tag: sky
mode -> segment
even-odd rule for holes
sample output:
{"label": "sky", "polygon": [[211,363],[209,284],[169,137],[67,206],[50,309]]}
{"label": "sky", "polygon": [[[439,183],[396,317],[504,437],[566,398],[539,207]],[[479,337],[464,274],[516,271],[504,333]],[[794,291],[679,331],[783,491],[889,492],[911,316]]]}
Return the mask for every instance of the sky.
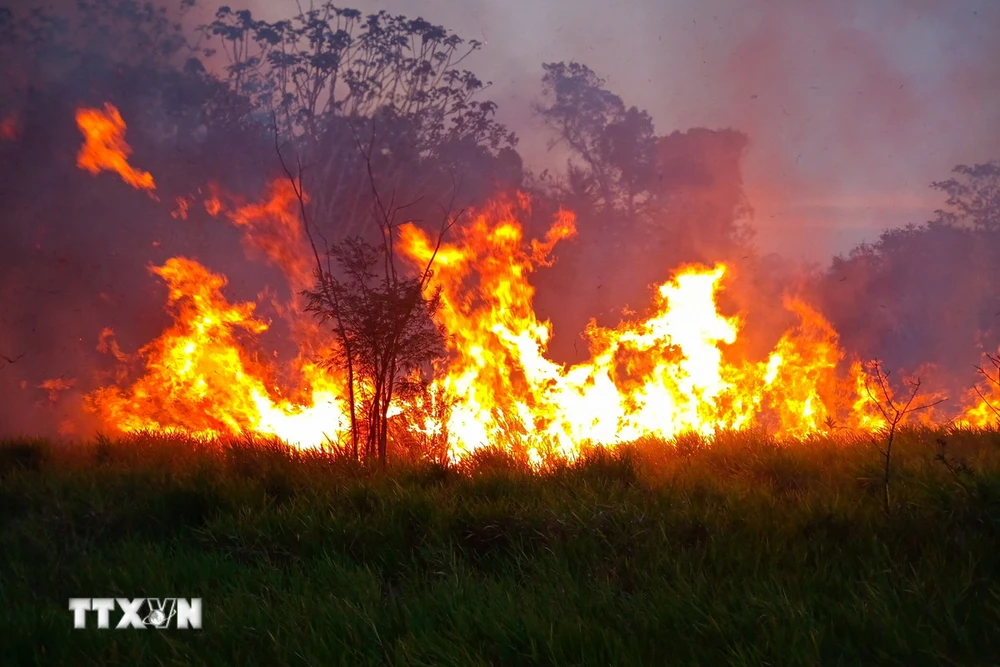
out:
{"label": "sky", "polygon": [[[743,167],[760,249],[821,263],[865,240],[875,240],[882,229],[930,219],[943,200],[929,185],[947,178],[955,165],[1000,158],[1000,5],[996,0],[510,0],[359,0],[348,4],[364,11],[382,10],[425,18],[487,45],[465,63],[492,86],[486,95],[500,105],[498,116],[521,136],[520,152],[531,168],[559,167],[564,157],[551,150],[530,108],[539,95],[542,62],[578,60],[592,68],[627,103],[649,111],[660,135],[692,127],[735,128],[748,132],[751,142]],[[286,18],[295,11],[294,0],[251,0],[248,6],[261,18]]]}

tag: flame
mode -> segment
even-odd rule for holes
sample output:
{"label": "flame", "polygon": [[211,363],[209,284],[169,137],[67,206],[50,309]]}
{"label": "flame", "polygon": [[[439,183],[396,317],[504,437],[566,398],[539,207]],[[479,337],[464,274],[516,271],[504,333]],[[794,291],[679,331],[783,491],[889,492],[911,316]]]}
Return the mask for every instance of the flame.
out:
{"label": "flame", "polygon": [[[390,411],[416,440],[445,442],[454,461],[492,443],[521,449],[536,463],[551,455],[574,458],[587,442],[610,447],[645,437],[670,440],[688,432],[708,436],[722,429],[764,428],[778,435],[804,439],[837,428],[876,430],[886,425],[871,391],[871,372],[841,350],[836,331],[822,315],[800,299],[786,298],[781,305],[796,321],[762,359],[747,358],[743,314],[721,312],[718,297],[737,276],[725,263],[680,266],[669,280],[653,288],[647,313],[606,328],[591,321],[584,333],[590,359],[569,366],[547,356],[553,328],[534,313],[532,273],[553,263],[556,245],[576,235],[575,216],[559,210],[543,237],[526,239],[522,223],[532,211],[530,197],[517,193],[497,198],[453,231],[454,237],[441,243],[411,223],[398,228],[400,250],[418,268],[433,262],[433,277],[426,289],[442,299],[437,321],[446,333],[447,357],[436,367],[427,395],[397,400]],[[123,431],[158,429],[205,437],[253,432],[276,436],[304,448],[343,438],[348,430],[345,379],[320,363],[336,347],[332,336],[304,314],[300,293],[312,284],[315,258],[299,212],[309,200],[298,184],[281,177],[270,184],[262,200],[248,203],[212,184],[203,196],[204,211],[241,229],[246,254],[279,268],[288,280],[291,295],[283,301],[271,293],[270,302],[287,321],[300,354],[292,361],[261,360],[261,337],[271,326],[257,315],[258,302],[230,302],[224,294],[228,280],[191,259],[175,257],[149,270],[165,282],[173,325],[133,356],[122,352],[109,329],[101,333],[98,349],[113,356],[121,367],[115,383],[85,396],[85,407],[106,426]],[[154,190],[153,176],[129,167],[124,120],[110,103],[104,110],[81,109],[76,116],[86,139],[77,164],[90,172],[115,171],[132,187]],[[196,196],[176,197],[173,217],[186,221]],[[966,412],[969,420],[989,417],[981,405]],[[128,368],[139,363],[143,372],[133,381]]]}
{"label": "flame", "polygon": [[77,165],[95,175],[103,171],[110,171],[116,173],[128,184],[134,188],[149,191],[155,190],[155,182],[151,173],[133,168],[128,161],[128,156],[132,153],[132,149],[125,140],[126,125],[117,108],[110,103],[106,103],[103,110],[91,108],[79,108],[76,114],[77,125],[84,136],[85,141],[78,154]]}
{"label": "flame", "polygon": [[[454,440],[453,456],[459,457],[498,439],[498,434],[517,437],[533,458],[552,453],[573,457],[585,441],[612,445],[647,436],[670,439],[688,431],[708,435],[718,430],[748,428],[769,417],[776,433],[802,438],[825,430],[837,415],[857,422],[853,413],[866,414],[864,400],[845,412],[837,397],[849,395],[860,367],[842,368],[836,332],[821,315],[800,301],[790,299],[784,304],[801,322],[782,337],[767,360],[728,362],[726,357],[743,327],[740,317],[720,314],[717,299],[729,268],[725,265],[683,267],[654,291],[651,313],[644,319],[624,322],[612,330],[591,323],[586,332],[591,360],[566,367],[545,357],[552,327],[536,318],[532,306],[534,291],[526,278],[539,266],[547,264],[554,244],[574,233],[573,215],[559,212],[545,238],[524,244],[519,219],[526,213],[523,199],[499,201],[458,232],[460,238],[439,248],[435,261],[435,282],[428,289],[442,289],[441,323],[448,332],[449,360],[436,385],[455,402],[446,428]],[[428,262],[434,250],[430,237],[414,226],[403,227],[402,248],[418,265]]]}
{"label": "flame", "polygon": [[995,427],[1000,419],[1000,402],[998,402],[996,396],[981,398],[973,393],[969,398],[975,402],[955,421],[960,425],[977,428],[986,428]]}
{"label": "flame", "polygon": [[994,355],[985,355],[989,363],[985,363],[979,367],[982,381],[967,392],[966,408],[955,420],[956,424],[967,427],[978,428],[995,428],[1000,422],[1000,350]]}
{"label": "flame", "polygon": [[[317,371],[309,380],[310,400],[308,408],[279,397],[282,389],[264,381],[271,373],[266,365],[250,357],[236,335],[241,330],[251,335],[263,333],[269,325],[254,317],[256,303],[229,303],[221,293],[227,280],[190,259],[174,258],[150,270],[168,283],[168,302],[175,319],[173,326],[138,352],[145,363],[144,375],[125,389],[115,386],[103,388],[88,396],[86,407],[105,423],[123,431],[152,429],[183,432],[200,437],[215,437],[250,431],[275,436],[304,447],[318,446],[343,429],[343,417],[339,399],[340,387]],[[101,347],[120,355],[117,346],[110,346],[107,333],[102,334]]]}
{"label": "flame", "polygon": [[[244,203],[235,197],[222,195],[220,187],[213,184],[210,189],[211,193],[205,204],[206,211],[214,217],[224,213],[230,222],[244,231],[244,244],[250,257],[262,256],[282,270],[296,293],[311,286],[314,265],[311,261],[299,214],[300,203],[296,187],[287,178],[277,178],[270,183],[262,201],[257,203]],[[308,196],[303,193],[303,204],[308,203]],[[230,200],[229,206],[223,203],[224,197]]]}
{"label": "flame", "polygon": [[[825,430],[838,419],[851,426],[873,425],[860,364],[845,367],[834,329],[818,312],[799,300],[787,299],[785,305],[800,321],[780,338],[770,355],[762,360],[730,359],[743,325],[740,316],[720,314],[718,298],[730,269],[726,265],[681,267],[672,279],[656,287],[648,316],[605,329],[592,322],[585,332],[591,360],[566,367],[546,357],[552,327],[533,311],[534,289],[527,278],[538,268],[551,264],[554,246],[575,234],[575,216],[561,210],[542,239],[525,240],[520,221],[531,205],[525,196],[499,199],[457,230],[457,238],[436,249],[429,235],[411,224],[401,227],[400,245],[405,255],[418,265],[434,257],[435,277],[427,290],[440,290],[439,324],[447,331],[448,359],[438,370],[429,393],[435,402],[392,406],[394,416],[411,409],[420,413],[408,423],[412,436],[447,439],[450,457],[457,460],[483,446],[500,443],[522,448],[536,463],[551,455],[574,458],[586,442],[610,446],[648,436],[669,439],[690,431],[708,436],[720,429],[738,429],[762,425],[779,434],[803,438]],[[251,352],[269,325],[255,316],[257,303],[231,303],[222,295],[227,280],[190,259],[173,258],[151,271],[166,282],[174,325],[138,352],[145,371],[139,379],[98,390],[87,397],[87,407],[106,424],[123,431],[157,429],[210,437],[249,431],[276,436],[306,448],[344,437],[348,427],[343,379],[313,361],[331,350],[331,340],[301,347],[305,353],[292,363],[299,381],[289,389],[278,382],[276,369]],[[261,203],[227,205],[217,192],[210,197],[214,210],[245,231],[245,249],[282,268],[293,285],[302,285],[308,268],[304,242],[294,212],[294,191],[276,181]],[[127,359],[106,329],[99,347],[124,363]],[[322,339],[321,330],[303,325],[302,311],[288,310],[301,324],[299,331]],[[858,397],[852,405],[842,405],[855,388]]]}
{"label": "flame", "polygon": [[49,403],[54,403],[58,400],[61,393],[67,391],[72,388],[77,384],[77,378],[72,378],[68,379],[60,377],[46,380],[40,383],[36,388],[46,390]]}
{"label": "flame", "polygon": [[[212,185],[204,209],[213,216],[223,215],[243,232],[244,245],[250,257],[260,257],[283,270],[294,292],[290,305],[275,302],[279,313],[291,319],[291,329],[303,353],[290,363],[285,376],[294,376],[293,385],[279,386],[276,370],[252,351],[269,325],[255,316],[256,302],[230,303],[222,293],[228,281],[191,259],[176,257],[150,270],[168,285],[168,307],[174,319],[173,325],[132,357],[122,352],[109,328],[101,332],[97,350],[113,356],[119,365],[115,385],[104,387],[86,396],[84,407],[108,427],[124,432],[149,429],[175,431],[206,438],[250,432],[274,436],[303,447],[315,447],[337,438],[345,429],[345,417],[339,397],[344,394],[342,381],[313,360],[327,353],[328,346],[317,340],[318,326],[302,317],[299,291],[311,285],[309,251],[298,216],[299,198],[294,187],[284,179],[274,181],[263,201],[248,204]],[[78,157],[78,166],[93,173],[115,171],[131,186],[152,191],[156,187],[151,174],[133,169],[126,159],[132,151],[124,139],[126,124],[116,108],[107,103],[104,110],[79,109],[76,119],[86,139]],[[194,196],[176,197],[172,218],[187,220]],[[143,374],[130,384],[127,366],[137,359],[143,366]]]}

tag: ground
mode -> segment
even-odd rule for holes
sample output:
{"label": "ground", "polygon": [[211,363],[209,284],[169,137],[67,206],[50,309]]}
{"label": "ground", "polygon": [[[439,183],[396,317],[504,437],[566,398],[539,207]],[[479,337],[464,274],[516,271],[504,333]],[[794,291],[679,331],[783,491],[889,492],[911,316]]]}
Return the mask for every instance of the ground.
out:
{"label": "ground", "polygon": [[[862,437],[784,443],[756,434],[722,434],[713,443],[686,437],[675,443],[645,442],[534,473],[513,457],[493,450],[457,467],[397,463],[387,471],[368,471],[329,454],[291,454],[275,443],[234,442],[210,445],[150,435],[67,445],[16,439],[0,445],[0,636],[4,665],[55,664],[288,665],[387,664],[438,665],[905,665],[996,664],[1000,643],[1000,433],[910,430],[897,438],[889,510],[884,509],[879,451]],[[202,597],[204,630],[73,630],[69,597]]]}

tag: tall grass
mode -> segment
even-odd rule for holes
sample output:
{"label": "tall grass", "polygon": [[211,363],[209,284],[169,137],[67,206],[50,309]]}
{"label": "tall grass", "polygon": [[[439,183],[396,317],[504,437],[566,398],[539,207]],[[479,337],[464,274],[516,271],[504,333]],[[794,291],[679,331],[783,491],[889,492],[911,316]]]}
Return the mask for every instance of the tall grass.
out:
{"label": "tall grass", "polygon": [[[575,462],[552,462],[539,472],[503,450],[485,450],[455,466],[398,462],[386,471],[368,469],[330,452],[295,452],[276,442],[252,439],[207,443],[154,434],[70,444],[23,440],[0,443],[0,664],[518,665],[614,664],[752,665],[883,664],[996,664],[1000,643],[1000,434],[993,432],[908,430],[897,435],[892,508],[882,509],[880,455],[865,442],[826,438],[783,443],[758,433],[724,433],[711,440],[687,436],[675,442],[643,441],[612,451],[592,449]],[[73,630],[68,597],[203,597],[204,631]]]}

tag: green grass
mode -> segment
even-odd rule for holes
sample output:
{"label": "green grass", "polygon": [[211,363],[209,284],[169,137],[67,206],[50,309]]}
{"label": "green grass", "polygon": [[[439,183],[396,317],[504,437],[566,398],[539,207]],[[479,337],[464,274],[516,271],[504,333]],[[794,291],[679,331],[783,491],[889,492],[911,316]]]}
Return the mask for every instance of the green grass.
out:
{"label": "green grass", "polygon": [[[343,665],[390,664],[435,665],[904,665],[997,664],[1000,656],[1000,433],[906,431],[898,436],[892,510],[883,512],[878,453],[863,441],[782,443],[750,434],[724,434],[711,443],[688,437],[674,444],[647,442],[533,473],[514,457],[490,451],[457,468],[405,465],[375,473],[326,454],[291,454],[275,443],[232,442],[212,446],[152,435],[71,445],[16,440],[0,444],[0,664]],[[68,597],[161,597],[203,597],[204,631],[73,630]],[[941,463],[939,437],[947,443]]]}

